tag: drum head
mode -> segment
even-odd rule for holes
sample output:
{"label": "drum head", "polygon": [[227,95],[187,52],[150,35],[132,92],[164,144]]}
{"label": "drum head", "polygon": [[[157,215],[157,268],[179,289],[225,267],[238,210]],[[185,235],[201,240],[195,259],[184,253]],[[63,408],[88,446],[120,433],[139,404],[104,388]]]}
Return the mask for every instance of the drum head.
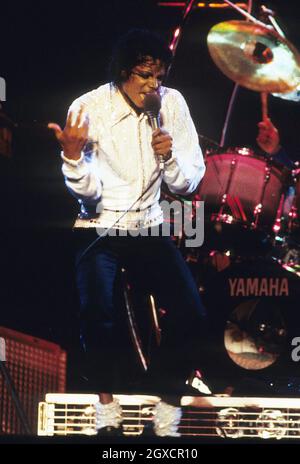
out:
{"label": "drum head", "polygon": [[278,264],[271,260],[263,259],[250,259],[232,263],[229,258],[223,260],[220,252],[218,258],[212,255],[205,263],[198,264],[205,267],[199,286],[202,290],[202,298],[207,310],[211,329],[207,341],[207,367],[211,377],[225,386],[233,385],[237,391],[251,396],[258,394],[299,394],[295,387],[294,391],[288,386],[292,381],[300,387],[299,365],[293,360],[292,353],[294,348],[293,341],[300,336],[300,314],[298,310],[300,294],[299,277],[285,270]]}

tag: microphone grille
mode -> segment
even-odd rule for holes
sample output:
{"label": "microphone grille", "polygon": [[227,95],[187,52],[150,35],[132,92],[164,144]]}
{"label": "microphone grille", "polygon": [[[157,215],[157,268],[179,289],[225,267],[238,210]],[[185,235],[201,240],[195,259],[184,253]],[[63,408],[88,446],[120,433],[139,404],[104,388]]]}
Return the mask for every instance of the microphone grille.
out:
{"label": "microphone grille", "polygon": [[152,92],[153,93],[148,93],[145,95],[144,104],[144,111],[147,112],[148,112],[159,115],[157,114],[159,113],[161,106],[161,99],[158,93]]}

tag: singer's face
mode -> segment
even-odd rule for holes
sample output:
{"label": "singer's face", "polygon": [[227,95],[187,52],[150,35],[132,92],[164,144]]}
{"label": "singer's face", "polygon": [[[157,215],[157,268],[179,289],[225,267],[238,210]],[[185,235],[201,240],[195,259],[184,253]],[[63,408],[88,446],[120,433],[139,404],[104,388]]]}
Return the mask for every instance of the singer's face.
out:
{"label": "singer's face", "polygon": [[154,60],[150,57],[145,62],[136,66],[132,69],[128,79],[121,86],[122,90],[129,99],[129,103],[133,102],[135,106],[142,109],[144,105],[145,94],[151,92],[158,90],[164,78],[166,71],[164,64],[159,60]]}

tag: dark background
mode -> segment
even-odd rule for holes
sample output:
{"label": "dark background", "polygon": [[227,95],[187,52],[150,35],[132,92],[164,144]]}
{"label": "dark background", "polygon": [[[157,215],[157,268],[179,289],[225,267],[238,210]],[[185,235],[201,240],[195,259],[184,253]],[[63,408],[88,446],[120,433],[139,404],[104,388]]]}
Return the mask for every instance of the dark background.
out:
{"label": "dark background", "polygon": [[[53,1],[49,3],[28,2],[17,6],[13,2],[3,5],[1,11],[1,58],[0,63],[1,75],[7,81],[7,101],[5,108],[7,112],[18,125],[29,124],[32,130],[41,130],[40,125],[54,119],[63,124],[68,106],[78,96],[106,82],[106,70],[112,47],[118,37],[132,27],[143,27],[157,30],[169,40],[174,29],[181,21],[182,8],[158,6],[158,0],[113,0],[108,2],[86,2],[84,6],[66,6],[66,2]],[[195,9],[190,16],[185,28],[167,84],[181,90],[187,99],[199,133],[219,142],[233,83],[218,70],[209,56],[206,41],[207,35],[212,25],[225,20],[244,18],[231,9],[207,9]],[[256,125],[261,116],[259,94],[242,88],[236,105],[227,141],[228,145],[255,145]],[[288,147],[293,158],[298,159],[299,105],[270,97],[270,115],[280,129],[283,143]],[[299,29],[300,7],[295,0],[276,0],[263,2],[254,0],[254,13],[262,2],[276,11],[279,23],[289,39],[296,47],[300,48],[300,33]],[[33,144],[31,137],[35,135],[27,133],[31,148]]]}
{"label": "dark background", "polygon": [[[1,197],[1,241],[0,245],[1,271],[0,325],[57,342],[72,356],[72,347],[77,335],[75,321],[78,304],[74,283],[72,237],[71,226],[78,211],[76,201],[68,194],[63,181],[58,147],[51,132],[46,129],[49,120],[63,125],[68,107],[76,97],[106,82],[106,71],[113,44],[118,37],[132,27],[142,27],[156,30],[170,40],[172,32],[181,20],[182,8],[159,7],[156,0],[117,0],[77,3],[61,2],[33,2],[29,0],[23,3],[9,2],[1,5],[0,52],[0,75],[5,78],[7,86],[7,100],[3,105],[4,110],[15,123],[12,160],[1,159],[0,193]],[[198,9],[193,11],[186,25],[167,85],[179,89],[187,99],[198,133],[219,142],[233,85],[214,65],[209,55],[206,43],[207,33],[214,24],[226,20],[243,18],[231,9]],[[237,98],[227,137],[226,146],[251,146],[256,150],[257,123],[261,120],[260,94],[241,88]],[[272,119],[279,129],[283,143],[293,161],[299,160],[300,104],[270,97],[269,113]],[[278,19],[289,40],[300,50],[299,6],[296,0],[263,1],[278,13]],[[261,2],[253,1],[256,11]]]}

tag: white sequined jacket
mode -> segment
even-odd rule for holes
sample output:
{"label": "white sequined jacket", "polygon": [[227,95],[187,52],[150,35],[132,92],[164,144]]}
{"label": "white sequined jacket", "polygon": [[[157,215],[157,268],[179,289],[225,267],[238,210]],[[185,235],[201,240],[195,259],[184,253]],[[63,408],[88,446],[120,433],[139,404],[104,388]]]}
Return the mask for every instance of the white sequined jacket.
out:
{"label": "white sequined jacket", "polygon": [[[76,99],[69,109],[75,116],[82,106],[89,119],[89,140],[79,160],[69,160],[61,153],[63,161],[62,169],[68,189],[80,202],[82,212],[97,206],[97,219],[84,218],[84,214],[76,220],[75,227],[95,227],[95,222],[101,227],[110,228],[122,213],[137,199],[159,172],[159,162],[154,155],[151,145],[152,132],[147,116],[143,113],[139,115],[129,106],[118,89],[113,84],[108,83]],[[165,163],[164,173],[132,210],[123,217],[115,227],[125,229],[143,228],[160,224],[163,220],[162,210],[159,204],[160,188],[162,177],[171,192],[179,194],[188,194],[194,191],[204,174],[205,167],[201,150],[198,141],[198,137],[186,103],[182,95],[176,90],[161,86],[161,125],[173,137],[172,158]]]}

